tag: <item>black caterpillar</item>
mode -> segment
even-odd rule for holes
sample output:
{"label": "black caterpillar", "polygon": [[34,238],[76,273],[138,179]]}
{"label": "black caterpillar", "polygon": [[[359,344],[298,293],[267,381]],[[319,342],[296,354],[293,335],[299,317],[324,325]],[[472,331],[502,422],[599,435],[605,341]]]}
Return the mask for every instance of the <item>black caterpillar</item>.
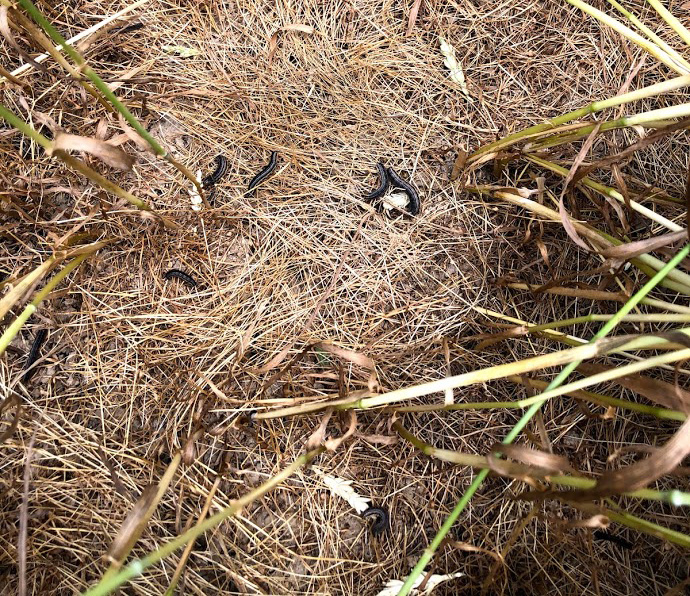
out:
{"label": "black caterpillar", "polygon": [[382,196],[386,191],[389,185],[388,174],[387,176],[386,170],[383,164],[379,162],[377,164],[377,168],[379,176],[380,181],[380,185],[375,189],[364,197],[365,200],[370,201],[374,200]]}
{"label": "black caterpillar", "polygon": [[216,165],[216,169],[202,180],[202,186],[207,189],[210,188],[219,182],[223,176],[227,173],[229,163],[226,157],[222,155],[218,155],[214,158],[214,162]]}
{"label": "black caterpillar", "polygon": [[409,198],[409,202],[407,208],[410,214],[414,216],[419,214],[421,205],[419,195],[416,189],[397,174],[393,168],[388,168],[388,175],[394,186],[395,186],[405,191]]}
{"label": "black caterpillar", "polygon": [[362,517],[366,519],[371,516],[375,516],[377,519],[371,527],[371,531],[374,536],[377,536],[388,530],[389,526],[389,514],[385,509],[378,507],[370,507],[362,513]]}
{"label": "black caterpillar", "polygon": [[169,280],[174,278],[178,279],[186,284],[190,287],[194,287],[198,284],[190,275],[180,270],[176,269],[171,269],[164,274],[164,279]]}
{"label": "black caterpillar", "polygon": [[248,186],[248,191],[250,192],[257,186],[272,174],[276,167],[277,163],[277,152],[273,151],[268,164],[253,177]]}
{"label": "black caterpillar", "polygon": [[40,329],[37,333],[31,348],[25,367],[26,371],[23,377],[24,384],[28,383],[28,382],[36,371],[35,367],[34,369],[29,368],[35,363],[39,356],[41,346],[46,338],[48,333],[47,329]]}
{"label": "black caterpillar", "polygon": [[608,531],[602,530],[597,530],[593,532],[593,538],[596,540],[603,540],[611,542],[619,546],[624,549],[629,550],[633,548],[633,544],[627,540]]}

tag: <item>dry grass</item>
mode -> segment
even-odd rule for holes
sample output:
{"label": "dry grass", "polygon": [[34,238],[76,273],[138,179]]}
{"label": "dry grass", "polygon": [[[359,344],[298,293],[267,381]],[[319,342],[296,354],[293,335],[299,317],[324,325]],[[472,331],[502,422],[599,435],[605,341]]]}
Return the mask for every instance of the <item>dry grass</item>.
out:
{"label": "dry grass", "polygon": [[[55,241],[74,226],[118,241],[84,264],[69,286],[45,305],[0,362],[0,384],[21,392],[25,410],[17,433],[0,449],[0,586],[15,594],[25,458],[35,431],[29,499],[26,581],[29,593],[71,594],[93,583],[105,569],[100,559],[142,489],[159,480],[172,453],[197,436],[193,462],[183,466],[134,553],[149,552],[197,518],[218,473],[223,474],[211,508],[212,512],[268,478],[299,454],[320,420],[315,416],[278,419],[209,434],[241,412],[365,389],[369,372],[313,351],[291,360],[314,341],[330,341],[374,358],[381,387],[391,389],[553,349],[538,339],[515,340],[478,353],[462,337],[487,331],[489,323],[471,309],[475,304],[538,323],[588,313],[592,302],[514,292],[492,282],[511,275],[534,284],[599,265],[548,223],[538,235],[551,259],[548,267],[533,236],[540,225],[515,208],[481,203],[447,180],[458,147],[471,147],[618,91],[640,55],[620,38],[558,2],[498,3],[447,2],[423,9],[410,36],[405,35],[410,2],[152,2],[140,11],[143,30],[98,38],[85,53],[90,65],[108,81],[126,80],[117,91],[149,128],[189,168],[207,170],[215,154],[226,154],[231,164],[212,211],[192,214],[184,183],[143,152],[133,173],[118,178],[120,184],[184,226],[179,234],[164,230],[123,207],[104,213],[111,200],[38,153],[20,159],[12,130],[0,131],[2,187],[0,270],[4,276],[27,271],[48,255]],[[431,461],[405,444],[379,444],[375,435],[392,435],[387,415],[359,413],[357,436],[317,462],[326,473],[353,480],[357,491],[392,511],[392,533],[372,540],[360,518],[307,470],[197,543],[185,569],[180,594],[375,594],[389,577],[403,578],[470,482],[471,471]],[[505,556],[505,566],[492,570],[494,557],[447,546],[436,559],[437,573],[464,571],[468,576],[438,590],[438,594],[478,593],[487,577],[495,579],[488,593],[582,594],[662,594],[689,575],[681,550],[617,529],[635,545],[629,552],[553,521],[578,515],[555,501],[536,507],[512,499],[521,485],[492,477],[453,532],[454,538]],[[542,417],[553,446],[582,469],[604,470],[607,456],[622,445],[661,444],[675,427],[650,438],[645,417],[588,418],[570,400],[550,401]],[[48,73],[31,74],[31,90],[4,89],[3,101],[25,115],[46,112],[70,132],[93,136],[103,120],[110,135],[119,133],[118,123],[99,111],[50,64]],[[484,454],[516,421],[516,413],[484,411],[406,416],[408,429],[436,446]],[[409,175],[422,193],[422,216],[413,220],[373,216],[358,199],[372,186],[378,159]],[[685,161],[676,137],[634,158],[628,173],[679,195]],[[74,34],[124,6],[121,2],[93,1],[41,7],[65,34]],[[468,104],[441,66],[438,34],[456,46],[475,101]],[[17,383],[36,328],[51,328],[42,365],[25,390]],[[127,587],[125,593],[160,594],[168,587],[177,556]],[[661,505],[629,502],[629,510],[688,532],[688,522]],[[244,196],[246,184],[274,149],[280,156],[278,172],[254,196]],[[482,399],[513,399],[515,386],[496,383],[472,390]],[[269,38],[278,27],[294,23],[313,25],[317,33],[279,32],[273,62],[268,64]],[[161,277],[172,266],[191,272],[199,283],[195,290]],[[284,367],[261,373],[260,368],[291,341],[296,341]],[[162,51],[164,44],[197,48],[199,56],[183,59]],[[633,85],[654,83],[658,68],[645,65]],[[6,47],[0,62],[9,69],[20,63]],[[325,295],[311,326],[306,324]],[[337,418],[328,432],[338,434]]]}

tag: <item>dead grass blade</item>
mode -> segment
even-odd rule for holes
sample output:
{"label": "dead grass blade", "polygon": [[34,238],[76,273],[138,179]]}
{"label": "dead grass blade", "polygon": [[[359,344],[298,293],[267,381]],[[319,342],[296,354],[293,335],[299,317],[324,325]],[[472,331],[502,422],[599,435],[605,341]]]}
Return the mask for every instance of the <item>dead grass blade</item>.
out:
{"label": "dead grass blade", "polygon": [[662,447],[645,459],[632,465],[603,474],[592,489],[580,491],[570,491],[565,494],[566,498],[590,500],[627,492],[631,492],[645,487],[665,475],[670,473],[679,466],[690,451],[690,417],[681,426],[672,438]]}
{"label": "dead grass blade", "polygon": [[114,573],[122,564],[148,525],[151,517],[173,478],[181,459],[180,453],[178,453],[168,467],[158,486],[154,485],[147,486],[132,509],[127,516],[111,545],[107,555],[108,560],[112,563],[105,577]]}
{"label": "dead grass blade", "polygon": [[31,462],[33,455],[33,448],[36,437],[36,432],[34,432],[27,447],[25,463],[24,467],[22,501],[20,511],[20,524],[17,550],[18,554],[19,578],[19,587],[18,592],[19,596],[26,596],[27,592],[26,570],[27,568],[27,546],[28,524],[29,493],[31,474]]}
{"label": "dead grass blade", "polygon": [[597,124],[594,129],[587,138],[577,155],[563,183],[563,187],[559,199],[559,212],[565,230],[569,237],[579,246],[588,252],[591,248],[584,242],[571,222],[570,217],[566,209],[564,200],[569,188],[577,173],[579,166],[582,164],[590,150],[599,132],[601,124]]}

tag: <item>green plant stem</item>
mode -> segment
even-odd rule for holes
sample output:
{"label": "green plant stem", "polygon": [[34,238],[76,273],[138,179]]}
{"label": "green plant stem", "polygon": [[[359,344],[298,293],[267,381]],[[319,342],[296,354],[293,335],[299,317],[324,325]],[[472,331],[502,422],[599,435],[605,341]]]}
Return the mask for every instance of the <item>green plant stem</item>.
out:
{"label": "green plant stem", "polygon": [[16,0],[30,16],[71,59],[98,90],[149,145],[155,154],[165,159],[193,183],[208,207],[201,184],[190,170],[170,156],[166,151],[116,96],[107,85],[90,67],[85,60],[65,39],[42,14],[30,0]]}
{"label": "green plant stem", "polygon": [[[423,571],[475,493],[479,488],[488,474],[488,470],[482,470],[475,478],[461,498],[420,558],[398,593],[398,596],[405,596],[409,593],[417,578]],[[668,264],[651,279],[617,312],[615,316],[604,325],[600,331],[595,334],[590,343],[604,337],[617,325],[621,318],[627,315],[664,277],[690,253],[689,243],[670,260]],[[532,405],[503,440],[503,444],[511,444],[535,414],[539,411],[546,400],[542,399]],[[567,365],[549,384],[546,391],[553,390],[560,386],[582,361],[575,361]]]}
{"label": "green plant stem", "polygon": [[49,280],[46,284],[36,295],[33,301],[26,306],[22,312],[7,328],[0,338],[0,354],[3,353],[31,315],[35,313],[40,304],[57,285],[73,270],[77,267],[90,255],[107,244],[107,242],[99,242],[87,252],[76,257],[71,261],[59,272]]}
{"label": "green plant stem", "polygon": [[261,497],[273,489],[299,469],[325,450],[325,448],[320,447],[301,456],[283,470],[263,484],[234,502],[223,510],[199,523],[153,552],[142,558],[131,562],[116,574],[102,580],[84,593],[84,596],[106,596],[130,580],[142,574],[144,570],[159,562],[208,530],[212,529],[226,519],[236,514],[252,502]]}

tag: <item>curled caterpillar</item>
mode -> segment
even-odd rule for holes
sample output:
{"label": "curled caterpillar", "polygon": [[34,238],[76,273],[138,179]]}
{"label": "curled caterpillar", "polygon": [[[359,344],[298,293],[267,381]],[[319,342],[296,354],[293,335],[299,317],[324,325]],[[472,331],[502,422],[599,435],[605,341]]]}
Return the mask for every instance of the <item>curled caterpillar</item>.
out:
{"label": "curled caterpillar", "polygon": [[385,168],[383,164],[379,162],[377,166],[380,182],[379,186],[364,197],[365,200],[370,201],[374,200],[382,196],[386,191],[389,185],[388,175]]}
{"label": "curled caterpillar", "polygon": [[253,177],[248,186],[248,191],[251,191],[262,182],[272,174],[276,167],[277,163],[277,152],[273,151],[270,158],[269,163],[260,171]]}
{"label": "curled caterpillar", "polygon": [[371,527],[371,531],[374,536],[377,536],[388,530],[389,526],[389,514],[385,509],[378,507],[370,507],[362,513],[362,517],[366,519],[371,516],[378,518]]}
{"label": "curled caterpillar", "polygon": [[227,172],[229,163],[226,157],[222,155],[218,155],[213,159],[216,166],[214,171],[202,180],[202,186],[205,188],[209,188],[218,183]]}
{"label": "curled caterpillar", "polygon": [[23,377],[24,384],[28,383],[28,382],[35,372],[37,370],[30,367],[35,363],[39,356],[41,346],[46,338],[48,333],[47,329],[40,329],[37,333],[29,353],[25,367],[26,371]]}
{"label": "curled caterpillar", "polygon": [[196,287],[197,283],[190,275],[180,270],[176,269],[171,269],[164,274],[164,279],[169,280],[174,278],[178,279],[186,284],[190,287]]}
{"label": "curled caterpillar", "polygon": [[405,191],[409,198],[409,202],[407,208],[410,214],[414,216],[419,214],[421,205],[419,195],[417,191],[413,186],[398,175],[393,168],[388,168],[388,175],[393,185]]}

